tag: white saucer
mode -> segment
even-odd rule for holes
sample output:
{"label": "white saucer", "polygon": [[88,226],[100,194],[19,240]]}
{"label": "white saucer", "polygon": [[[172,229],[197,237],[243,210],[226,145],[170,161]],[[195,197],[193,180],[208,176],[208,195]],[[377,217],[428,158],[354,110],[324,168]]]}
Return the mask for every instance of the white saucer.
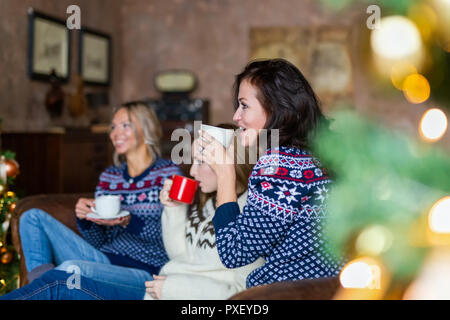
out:
{"label": "white saucer", "polygon": [[95,213],[88,213],[87,216],[88,217],[95,219],[107,220],[111,220],[116,219],[122,217],[128,216],[130,214],[129,211],[123,210],[116,216],[108,218],[102,217]]}

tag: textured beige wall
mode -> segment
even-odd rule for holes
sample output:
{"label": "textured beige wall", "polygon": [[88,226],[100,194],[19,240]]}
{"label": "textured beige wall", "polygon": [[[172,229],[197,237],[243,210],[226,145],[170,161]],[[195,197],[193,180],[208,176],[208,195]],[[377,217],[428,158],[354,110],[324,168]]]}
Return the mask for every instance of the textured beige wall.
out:
{"label": "textured beige wall", "polygon": [[[417,134],[417,126],[424,111],[435,104],[429,101],[420,105],[410,105],[399,91],[387,93],[376,89],[370,81],[359,55],[361,35],[367,36],[365,7],[356,7],[341,13],[333,13],[323,10],[316,0],[163,0],[148,1],[137,0],[124,0],[122,8],[123,58],[121,96],[125,100],[157,95],[152,85],[152,79],[157,71],[167,69],[185,68],[195,71],[199,79],[200,86],[193,96],[209,98],[212,103],[212,123],[231,121],[232,115],[231,86],[235,76],[249,60],[249,33],[251,27],[349,27],[352,31],[350,46],[353,68],[353,102],[358,110],[389,125]],[[438,144],[450,147],[450,133]]]}
{"label": "textured beige wall", "polygon": [[[27,48],[27,30],[26,9],[29,5],[64,18],[67,4],[77,4],[81,7],[83,24],[112,34],[114,43],[113,58],[113,84],[110,91],[112,105],[134,99],[159,96],[153,87],[153,78],[159,70],[183,68],[192,70],[198,75],[199,87],[192,96],[211,99],[212,124],[232,120],[231,86],[235,76],[249,60],[249,33],[251,27],[348,27],[352,29],[351,48],[353,71],[353,100],[358,110],[391,125],[416,133],[420,117],[427,108],[435,105],[430,101],[420,105],[409,104],[400,92],[387,93],[376,89],[369,80],[357,53],[361,44],[357,41],[360,34],[366,32],[364,6],[340,13],[327,12],[320,7],[317,0],[100,0],[82,1],[60,0],[56,1],[44,0],[27,1],[0,0],[0,86],[0,117],[4,117],[4,128],[17,130],[45,127],[51,123],[42,102],[48,86],[39,82],[30,82],[26,74]],[[75,121],[66,114],[62,124],[87,124],[89,117]],[[72,49],[72,71],[76,70],[77,54]],[[450,133],[439,144],[450,147]]]}

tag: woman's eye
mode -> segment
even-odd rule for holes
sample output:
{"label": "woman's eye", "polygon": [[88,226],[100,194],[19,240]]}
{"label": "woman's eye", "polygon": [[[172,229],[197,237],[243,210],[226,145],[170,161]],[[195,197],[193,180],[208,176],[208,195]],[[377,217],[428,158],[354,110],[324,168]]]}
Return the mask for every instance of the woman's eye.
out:
{"label": "woman's eye", "polygon": [[200,165],[204,162],[196,157],[194,157],[193,162],[195,164]]}
{"label": "woman's eye", "polygon": [[131,123],[128,122],[123,124],[123,128],[127,128],[131,127]]}
{"label": "woman's eye", "polygon": [[113,125],[110,126],[110,131],[113,131],[115,128],[115,126]]}
{"label": "woman's eye", "polygon": [[244,108],[244,110],[248,108],[248,106],[246,104],[242,103],[241,104],[243,110]]}

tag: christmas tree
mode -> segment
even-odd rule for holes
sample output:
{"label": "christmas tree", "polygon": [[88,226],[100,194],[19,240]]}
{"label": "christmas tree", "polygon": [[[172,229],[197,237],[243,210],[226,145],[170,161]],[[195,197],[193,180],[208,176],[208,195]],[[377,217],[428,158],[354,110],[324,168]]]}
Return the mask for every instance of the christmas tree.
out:
{"label": "christmas tree", "polygon": [[15,153],[8,151],[4,151],[0,153],[0,296],[15,289],[18,287],[19,273],[20,267],[19,258],[11,242],[10,229],[10,220],[18,199],[15,193],[10,189],[14,185],[14,181],[19,172],[19,165],[15,160]]}
{"label": "christmas tree", "polygon": [[[419,142],[402,132],[387,128],[351,111],[341,111],[332,115],[331,130],[323,129],[317,136],[315,151],[325,168],[330,169],[335,182],[328,199],[329,215],[327,230],[330,245],[334,252],[351,260],[348,265],[353,262],[358,262],[349,273],[350,286],[362,288],[367,284],[355,284],[355,279],[365,271],[362,262],[371,269],[383,270],[381,277],[389,275],[382,293],[375,290],[366,291],[369,295],[359,292],[352,296],[361,299],[381,299],[388,289],[399,281],[408,282],[414,279],[422,265],[428,251],[435,243],[432,237],[436,235],[436,226],[433,227],[433,211],[437,213],[439,232],[444,236],[449,234],[447,221],[450,214],[447,210],[450,192],[450,156],[443,150],[432,145]],[[341,271],[341,284],[345,284],[345,273]],[[450,245],[447,236],[445,245]],[[440,207],[440,212],[433,209]]]}

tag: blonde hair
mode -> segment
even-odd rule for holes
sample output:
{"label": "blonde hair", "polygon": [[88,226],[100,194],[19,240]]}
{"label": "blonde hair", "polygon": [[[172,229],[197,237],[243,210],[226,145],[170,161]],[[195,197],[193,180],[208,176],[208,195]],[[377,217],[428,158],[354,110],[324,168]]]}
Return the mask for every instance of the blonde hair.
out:
{"label": "blonde hair", "polygon": [[[120,109],[126,109],[130,123],[136,137],[138,138],[138,134],[136,126],[133,122],[133,116],[138,121],[143,133],[144,143],[146,144],[149,154],[153,156],[153,161],[155,161],[157,157],[161,157],[161,146],[160,141],[162,137],[162,129],[159,121],[153,109],[142,102],[130,102],[124,104],[113,111],[113,117]],[[125,157],[114,151],[113,160],[115,165],[118,166],[125,161]]]}

